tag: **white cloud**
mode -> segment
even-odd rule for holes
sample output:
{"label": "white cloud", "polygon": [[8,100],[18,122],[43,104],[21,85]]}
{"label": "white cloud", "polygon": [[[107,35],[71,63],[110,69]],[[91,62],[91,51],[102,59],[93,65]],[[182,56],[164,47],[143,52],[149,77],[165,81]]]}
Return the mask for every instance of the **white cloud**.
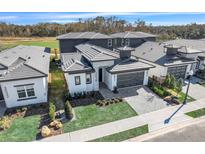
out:
{"label": "white cloud", "polygon": [[76,20],[50,20],[47,22],[58,23],[66,23],[79,22]]}
{"label": "white cloud", "polygon": [[5,20],[14,19],[18,17],[16,16],[0,16],[0,20]]}

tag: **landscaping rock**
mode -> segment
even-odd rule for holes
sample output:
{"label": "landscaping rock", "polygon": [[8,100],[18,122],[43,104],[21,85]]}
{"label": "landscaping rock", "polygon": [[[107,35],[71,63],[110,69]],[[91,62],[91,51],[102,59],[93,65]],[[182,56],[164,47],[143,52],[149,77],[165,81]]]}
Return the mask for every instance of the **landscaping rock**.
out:
{"label": "landscaping rock", "polygon": [[47,137],[51,135],[51,130],[47,127],[49,126],[43,126],[41,130],[41,134],[43,137]]}
{"label": "landscaping rock", "polygon": [[49,124],[49,126],[54,128],[55,129],[59,129],[63,127],[62,123],[60,121],[56,120],[55,120]]}

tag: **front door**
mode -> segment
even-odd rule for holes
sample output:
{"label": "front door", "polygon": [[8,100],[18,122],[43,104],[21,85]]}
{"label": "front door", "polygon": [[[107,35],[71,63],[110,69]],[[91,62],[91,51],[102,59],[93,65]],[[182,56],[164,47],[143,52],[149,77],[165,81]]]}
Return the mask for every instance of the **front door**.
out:
{"label": "front door", "polygon": [[102,82],[102,68],[99,68],[99,82]]}
{"label": "front door", "polygon": [[0,103],[4,101],[4,99],[1,87],[0,88]]}

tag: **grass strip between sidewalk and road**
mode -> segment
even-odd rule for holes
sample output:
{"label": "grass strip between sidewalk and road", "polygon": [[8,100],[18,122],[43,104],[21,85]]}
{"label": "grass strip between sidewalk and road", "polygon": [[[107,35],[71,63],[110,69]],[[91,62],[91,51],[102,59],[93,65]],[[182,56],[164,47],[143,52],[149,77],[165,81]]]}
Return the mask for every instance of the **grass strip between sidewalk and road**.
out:
{"label": "grass strip between sidewalk and road", "polygon": [[205,115],[205,108],[203,108],[201,109],[195,110],[184,114],[186,114],[187,115],[194,118],[197,118]]}
{"label": "grass strip between sidewalk and road", "polygon": [[118,142],[122,141],[135,137],[145,134],[149,132],[148,127],[148,125],[145,125],[131,129],[125,131],[110,135],[100,138],[90,141],[92,142]]}

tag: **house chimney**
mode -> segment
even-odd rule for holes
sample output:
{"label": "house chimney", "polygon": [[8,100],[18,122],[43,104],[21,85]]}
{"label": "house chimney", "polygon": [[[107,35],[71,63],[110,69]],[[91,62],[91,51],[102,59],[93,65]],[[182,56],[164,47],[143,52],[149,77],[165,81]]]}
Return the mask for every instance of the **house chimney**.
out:
{"label": "house chimney", "polygon": [[121,47],[117,48],[117,50],[120,54],[120,58],[122,59],[126,59],[131,57],[131,52],[134,51],[134,48],[129,47],[127,46],[123,46],[125,47]]}
{"label": "house chimney", "polygon": [[170,45],[165,45],[164,47],[166,50],[166,54],[169,55],[176,55],[178,53],[178,49],[181,48],[176,46]]}

